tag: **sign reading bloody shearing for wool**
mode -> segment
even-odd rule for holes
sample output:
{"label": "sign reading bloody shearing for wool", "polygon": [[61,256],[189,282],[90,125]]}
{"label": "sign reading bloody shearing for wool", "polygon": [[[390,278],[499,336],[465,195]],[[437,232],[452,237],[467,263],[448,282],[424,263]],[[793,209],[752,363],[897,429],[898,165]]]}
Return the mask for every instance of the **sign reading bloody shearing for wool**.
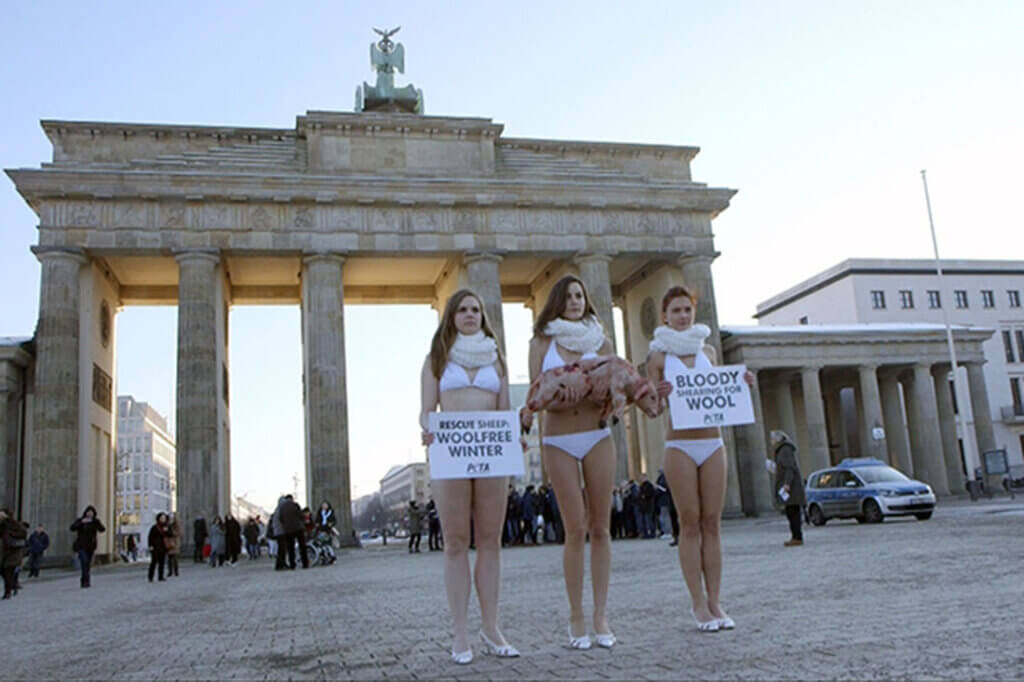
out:
{"label": "sign reading bloody shearing for wool", "polygon": [[429,431],[434,434],[434,440],[428,449],[431,479],[481,478],[486,477],[519,476],[524,475],[524,459],[519,437],[519,422],[515,411],[489,411],[485,412],[437,412],[429,414]]}
{"label": "sign reading bloody shearing for wool", "polygon": [[673,429],[687,429],[748,424],[755,422],[749,386],[744,380],[746,365],[726,365],[703,369],[692,369],[667,378],[674,388],[669,395],[669,404]]}

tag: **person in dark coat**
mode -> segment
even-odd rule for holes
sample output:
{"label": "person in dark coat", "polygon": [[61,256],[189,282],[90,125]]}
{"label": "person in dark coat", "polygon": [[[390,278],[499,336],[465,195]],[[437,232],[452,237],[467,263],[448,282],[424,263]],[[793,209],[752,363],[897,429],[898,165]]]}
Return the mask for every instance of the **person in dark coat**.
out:
{"label": "person in dark coat", "polygon": [[77,556],[81,571],[80,584],[82,588],[91,588],[91,576],[90,572],[92,559],[97,547],[97,534],[105,531],[105,527],[97,517],[95,506],[88,505],[81,516],[71,524],[70,530],[76,533],[76,538],[73,544],[73,550]]}
{"label": "person in dark coat", "polygon": [[226,551],[230,565],[235,565],[242,550],[242,531],[241,526],[229,511],[225,516],[224,524],[226,547]]}
{"label": "person in dark coat", "polygon": [[791,539],[784,542],[785,547],[799,546],[803,544],[801,524],[801,511],[806,502],[803,480],[796,456],[796,448],[788,434],[780,430],[775,430],[769,435],[775,463],[775,479],[774,488],[776,497],[784,508],[791,529]]}
{"label": "person in dark coat", "polygon": [[443,541],[439,516],[434,500],[431,498],[426,505],[426,509],[428,525],[428,545],[430,551],[443,551]]}
{"label": "person in dark coat", "polygon": [[207,523],[201,514],[196,516],[193,523],[194,544],[194,551],[193,556],[195,564],[204,562],[203,551],[208,535]]}
{"label": "person in dark coat", "polygon": [[409,527],[409,538],[408,549],[409,553],[419,553],[420,549],[419,545],[421,540],[424,511],[415,500],[410,500],[408,509]]}
{"label": "person in dark coat", "polygon": [[260,533],[260,528],[255,518],[249,518],[243,532],[245,538],[246,550],[250,560],[255,560],[259,557],[260,551],[259,541]]}
{"label": "person in dark coat", "polygon": [[29,564],[29,573],[30,577],[39,577],[39,571],[42,556],[49,546],[50,541],[43,525],[40,524],[29,538],[28,542]]}
{"label": "person in dark coat", "polygon": [[655,537],[655,514],[656,492],[654,486],[649,480],[646,474],[641,474],[641,482],[638,488],[639,492],[640,524],[640,530],[644,539],[651,539]]}
{"label": "person in dark coat", "polygon": [[520,518],[522,522],[521,533],[522,542],[525,546],[527,538],[530,542],[530,544],[536,544],[536,527],[537,501],[533,485],[528,485],[520,498]]}
{"label": "person in dark coat", "polygon": [[168,526],[168,516],[163,512],[159,512],[154,523],[149,530],[147,544],[151,559],[148,571],[148,581],[153,583],[154,573],[158,574],[158,581],[164,581],[165,562],[167,554],[166,539],[169,531]]}
{"label": "person in dark coat", "polygon": [[660,494],[667,498],[662,504],[667,506],[673,539],[669,546],[677,546],[680,530],[679,525],[678,514],[672,497],[670,488],[663,470],[659,470],[659,474],[656,484],[659,490]]}
{"label": "person in dark coat", "polygon": [[505,544],[517,544],[520,540],[519,528],[520,526],[520,504],[519,495],[514,486],[510,484],[507,500],[506,511]]}
{"label": "person in dark coat", "polygon": [[27,546],[28,526],[15,518],[8,509],[1,509],[0,514],[0,568],[2,572],[4,587],[3,599],[8,599],[17,594],[18,589],[16,571],[21,564]]}
{"label": "person in dark coat", "polygon": [[168,519],[167,530],[167,535],[165,539],[165,543],[167,551],[167,577],[179,576],[179,557],[182,535],[182,527],[176,513],[172,513]]}
{"label": "person in dark coat", "polygon": [[286,495],[275,513],[278,515],[284,536],[282,540],[284,545],[283,549],[287,552],[288,565],[290,569],[296,569],[295,546],[297,542],[299,546],[299,555],[304,569],[309,567],[309,561],[306,548],[304,520],[302,510],[291,495]]}

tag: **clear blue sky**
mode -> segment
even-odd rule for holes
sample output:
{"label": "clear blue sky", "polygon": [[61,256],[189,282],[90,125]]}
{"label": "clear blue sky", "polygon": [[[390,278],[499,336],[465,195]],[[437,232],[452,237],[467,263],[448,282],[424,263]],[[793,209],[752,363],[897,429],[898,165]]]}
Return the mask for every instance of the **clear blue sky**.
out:
{"label": "clear blue sky", "polygon": [[[313,2],[295,6],[261,2],[95,3],[65,2],[28,3],[5,1],[0,29],[0,163],[4,168],[38,166],[52,151],[37,122],[42,118],[290,127],[306,109],[351,110],[355,85],[372,77],[367,59],[372,27],[401,25],[407,70],[397,81],[423,88],[428,114],[491,117],[511,136],[695,145],[703,148],[694,165],[695,180],[739,189],[732,205],[714,224],[719,258],[713,269],[722,323],[747,324],[757,302],[847,257],[929,257],[931,253],[919,171],[927,167],[943,256],[951,258],[1024,258],[1018,202],[1024,144],[1024,51],[1019,47],[1024,3],[1008,2],[529,2],[513,3]],[[231,316],[233,490],[267,505],[303,467],[298,308],[235,307]],[[417,431],[417,372],[437,318],[427,307],[350,307],[346,311],[354,497],[373,490],[389,466],[422,457]],[[118,316],[118,389],[170,413],[175,369],[176,318],[174,308],[130,308]],[[36,241],[36,219],[6,178],[0,182],[0,335],[31,335],[36,320],[39,267],[28,247]],[[512,372],[524,372],[529,316],[519,307],[506,306]],[[403,338],[422,338],[422,349],[381,341],[381,331],[400,318]],[[374,408],[393,400],[396,409],[385,419]]]}

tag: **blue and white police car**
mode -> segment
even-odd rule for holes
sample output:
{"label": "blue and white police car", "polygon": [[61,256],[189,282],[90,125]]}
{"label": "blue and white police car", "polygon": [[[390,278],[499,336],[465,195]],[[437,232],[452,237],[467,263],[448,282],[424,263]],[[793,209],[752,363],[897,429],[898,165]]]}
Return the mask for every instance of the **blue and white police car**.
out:
{"label": "blue and white police car", "polygon": [[877,458],[849,458],[830,468],[816,471],[808,477],[805,490],[808,516],[813,525],[822,526],[831,518],[854,518],[859,522],[879,523],[887,516],[913,515],[921,521],[931,518],[936,502],[933,490],[925,483],[911,479]]}

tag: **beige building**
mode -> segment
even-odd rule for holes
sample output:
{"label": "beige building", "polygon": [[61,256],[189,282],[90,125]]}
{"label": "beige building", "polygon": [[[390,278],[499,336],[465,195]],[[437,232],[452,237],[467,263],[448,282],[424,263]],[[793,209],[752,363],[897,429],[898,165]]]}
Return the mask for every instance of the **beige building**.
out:
{"label": "beige building", "polygon": [[170,513],[176,509],[176,475],[175,471],[176,453],[174,440],[169,431],[167,420],[147,403],[138,401],[132,395],[124,395],[117,398],[117,421],[115,501],[118,546],[124,548],[124,538],[133,534],[139,546],[144,546],[149,529],[159,513]]}
{"label": "beige building", "polygon": [[942,262],[943,279],[940,283],[933,260],[849,259],[757,305],[756,317],[761,325],[872,323],[876,324],[943,323],[943,313],[947,312],[953,324],[988,328],[996,332],[982,344],[984,358],[974,371],[983,375],[987,402],[981,415],[971,409],[976,401],[969,400],[965,411],[968,422],[991,422],[993,440],[984,442],[983,450],[1002,448],[1007,451],[1011,464],[1024,462],[1024,308],[1021,303],[1024,286],[1024,261],[948,260]]}
{"label": "beige building", "polygon": [[428,465],[424,462],[416,462],[392,467],[380,481],[380,494],[383,508],[393,511],[401,511],[405,509],[409,501],[416,500],[422,507],[429,500],[431,495]]}

